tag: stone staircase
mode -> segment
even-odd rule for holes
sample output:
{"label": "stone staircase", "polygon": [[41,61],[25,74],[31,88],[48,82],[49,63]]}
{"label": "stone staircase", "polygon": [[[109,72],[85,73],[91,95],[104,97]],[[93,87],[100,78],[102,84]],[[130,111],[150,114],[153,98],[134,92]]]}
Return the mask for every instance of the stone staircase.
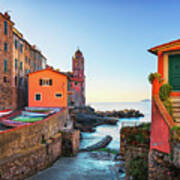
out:
{"label": "stone staircase", "polygon": [[177,126],[180,126],[180,96],[176,97],[171,97],[171,99],[173,110],[173,117]]}

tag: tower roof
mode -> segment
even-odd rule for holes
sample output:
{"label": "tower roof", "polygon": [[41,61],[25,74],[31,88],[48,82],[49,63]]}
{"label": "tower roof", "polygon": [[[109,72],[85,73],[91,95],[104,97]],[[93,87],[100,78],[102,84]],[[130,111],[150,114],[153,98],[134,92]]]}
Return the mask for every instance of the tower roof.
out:
{"label": "tower roof", "polygon": [[75,56],[83,56],[82,53],[78,48],[75,53]]}

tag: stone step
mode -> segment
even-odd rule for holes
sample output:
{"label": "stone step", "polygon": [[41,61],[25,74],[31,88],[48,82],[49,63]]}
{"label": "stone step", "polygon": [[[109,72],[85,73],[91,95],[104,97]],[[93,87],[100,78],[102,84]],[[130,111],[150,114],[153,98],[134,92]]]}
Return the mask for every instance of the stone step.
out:
{"label": "stone step", "polygon": [[173,111],[173,117],[176,118],[180,118],[180,112],[176,112],[175,114]]}
{"label": "stone step", "polygon": [[176,126],[180,126],[180,122],[176,122],[175,125]]}
{"label": "stone step", "polygon": [[177,113],[180,112],[180,108],[176,107],[172,107],[172,109],[173,113]]}
{"label": "stone step", "polygon": [[180,102],[180,97],[171,97],[170,99],[172,103],[176,102],[174,103],[179,102]]}
{"label": "stone step", "polygon": [[175,108],[179,108],[180,110],[180,103],[172,103],[172,107]]}
{"label": "stone step", "polygon": [[180,123],[180,118],[178,117],[176,118],[175,119],[175,123]]}

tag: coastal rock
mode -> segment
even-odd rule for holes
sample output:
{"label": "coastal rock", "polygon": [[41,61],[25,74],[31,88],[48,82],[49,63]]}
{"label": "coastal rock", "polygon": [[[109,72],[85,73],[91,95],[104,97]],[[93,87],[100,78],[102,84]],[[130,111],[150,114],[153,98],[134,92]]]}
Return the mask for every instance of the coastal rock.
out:
{"label": "coastal rock", "polygon": [[108,135],[109,136],[104,137],[102,140],[97,143],[92,145],[80,150],[81,151],[92,151],[106,147],[112,140],[112,137]]}
{"label": "coastal rock", "polygon": [[126,110],[114,111],[116,110],[112,111],[97,111],[96,114],[100,115],[98,116],[106,117],[106,116],[110,117],[125,118],[133,118],[144,117],[144,114],[140,113],[140,111],[132,109],[129,110],[125,109]]}

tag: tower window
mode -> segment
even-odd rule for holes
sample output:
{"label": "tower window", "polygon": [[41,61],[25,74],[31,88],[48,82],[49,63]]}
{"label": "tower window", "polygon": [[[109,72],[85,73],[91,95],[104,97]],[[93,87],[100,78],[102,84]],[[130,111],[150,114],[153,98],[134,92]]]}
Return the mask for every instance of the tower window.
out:
{"label": "tower window", "polygon": [[37,93],[36,95],[35,93],[35,99],[36,101],[40,101],[41,99],[41,94]]}

